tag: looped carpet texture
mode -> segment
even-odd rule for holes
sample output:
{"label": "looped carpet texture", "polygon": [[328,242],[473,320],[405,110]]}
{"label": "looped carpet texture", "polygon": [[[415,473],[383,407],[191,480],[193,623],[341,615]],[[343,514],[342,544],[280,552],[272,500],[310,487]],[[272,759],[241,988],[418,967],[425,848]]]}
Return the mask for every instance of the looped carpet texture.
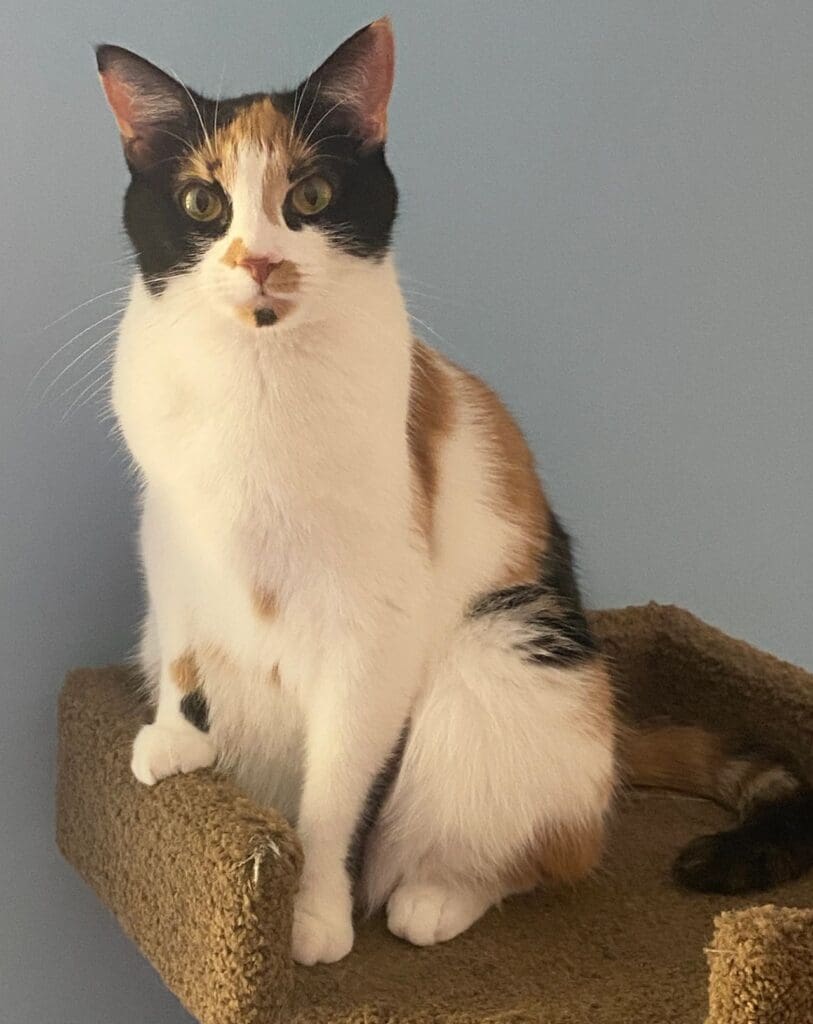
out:
{"label": "looped carpet texture", "polygon": [[[676,890],[669,876],[675,852],[692,837],[727,827],[727,814],[706,802],[654,791],[631,792],[621,799],[604,866],[594,877],[569,889],[544,890],[505,902],[452,943],[429,949],[413,948],[390,936],[380,918],[360,923],[355,950],[340,964],[305,969],[292,966],[289,955],[292,903],[303,859],[296,836],[284,818],[245,799],[228,780],[206,771],[166,780],[151,790],[137,784],[129,772],[129,746],[147,711],[138,699],[136,681],[123,667],[75,670],[67,677],[60,700],[57,835],[61,850],[117,918],[170,988],[203,1024],[643,1024],[813,1024],[813,879],[803,879],[767,895],[770,905],[754,907],[754,898],[707,896]],[[732,730],[791,752],[813,778],[813,676],[716,631],[679,608],[653,605],[592,613],[592,621],[613,664],[624,713],[634,720],[666,714]]]}

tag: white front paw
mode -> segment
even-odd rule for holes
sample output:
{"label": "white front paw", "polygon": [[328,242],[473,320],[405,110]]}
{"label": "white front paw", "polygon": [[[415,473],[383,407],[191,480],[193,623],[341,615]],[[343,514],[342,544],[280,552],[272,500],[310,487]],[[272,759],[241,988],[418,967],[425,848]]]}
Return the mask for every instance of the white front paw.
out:
{"label": "white front paw", "polygon": [[143,726],[135,738],[132,751],[131,770],[138,781],[149,786],[171,775],[190,772],[213,765],[216,759],[215,747],[206,734],[185,722],[181,722],[176,728],[155,723]]}
{"label": "white front paw", "polygon": [[312,894],[300,893],[295,900],[292,943],[292,957],[298,963],[309,966],[319,963],[333,963],[345,957],[352,949],[354,936],[350,906],[344,901],[324,900],[319,906]]}

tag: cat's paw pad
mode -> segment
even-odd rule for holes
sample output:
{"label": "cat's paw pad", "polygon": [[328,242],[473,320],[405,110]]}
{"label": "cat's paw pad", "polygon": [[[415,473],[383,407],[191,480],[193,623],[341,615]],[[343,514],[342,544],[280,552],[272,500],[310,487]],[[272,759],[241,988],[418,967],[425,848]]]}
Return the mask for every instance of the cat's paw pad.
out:
{"label": "cat's paw pad", "polygon": [[332,914],[314,910],[311,902],[298,899],[295,905],[292,938],[292,956],[297,963],[308,966],[318,963],[333,963],[345,957],[352,950],[354,934],[350,913],[345,911]]}
{"label": "cat's paw pad", "polygon": [[177,729],[154,723],[142,727],[134,741],[131,762],[131,769],[136,779],[143,784],[150,786],[171,775],[190,772],[213,765],[216,759],[216,750],[208,736],[187,723],[181,723]]}
{"label": "cat's paw pad", "polygon": [[464,931],[485,912],[491,901],[477,894],[457,891],[426,883],[402,883],[391,895],[387,905],[387,917],[389,930],[397,936],[419,946],[426,946],[450,940]]}

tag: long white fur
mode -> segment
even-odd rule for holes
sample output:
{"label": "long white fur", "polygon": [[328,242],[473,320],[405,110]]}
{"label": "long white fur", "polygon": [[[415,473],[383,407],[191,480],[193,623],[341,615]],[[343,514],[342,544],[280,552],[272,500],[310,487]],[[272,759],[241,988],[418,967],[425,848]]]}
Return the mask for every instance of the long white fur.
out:
{"label": "long white fur", "polygon": [[[387,902],[391,929],[422,945],[454,936],[506,893],[498,873],[541,831],[602,815],[612,774],[612,737],[596,736],[581,725],[591,694],[576,672],[527,666],[512,648],[512,624],[464,615],[471,600],[498,579],[518,530],[496,515],[485,499],[488,451],[478,419],[461,405],[441,455],[433,552],[414,525],[412,477],[405,428],[410,385],[411,331],[392,260],[377,263],[342,254],[310,227],[295,232],[267,220],[260,198],[267,154],[257,148],[243,152],[232,196],[235,220],[194,270],[173,281],[155,298],[137,277],[120,333],[114,376],[114,403],[121,428],[145,481],[141,543],[150,603],[141,655],[158,703],[157,721],[138,734],[132,768],[142,782],[221,761],[255,799],[279,806],[296,823],[305,848],[305,873],[296,906],[292,954],[301,963],[337,960],[352,946],[351,891],[343,862],[372,780],[411,718],[402,770],[372,836],[361,888],[370,907]],[[272,252],[299,265],[303,278],[294,314],[270,329],[249,326],[234,314],[257,294],[246,271],[220,259],[238,236],[252,252]],[[188,650],[197,653],[212,724],[207,736],[186,723],[168,665]],[[251,594],[258,588],[275,595],[279,611],[273,621],[256,613]],[[445,369],[461,402],[465,391],[457,370]]]}

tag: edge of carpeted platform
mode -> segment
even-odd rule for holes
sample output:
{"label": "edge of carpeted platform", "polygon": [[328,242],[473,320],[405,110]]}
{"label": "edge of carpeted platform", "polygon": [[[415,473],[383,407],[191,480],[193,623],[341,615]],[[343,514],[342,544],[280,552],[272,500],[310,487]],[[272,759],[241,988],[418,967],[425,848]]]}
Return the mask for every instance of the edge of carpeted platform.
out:
{"label": "edge of carpeted platform", "polygon": [[[145,712],[137,700],[134,680],[124,668],[74,670],[67,678],[60,698],[57,809],[57,837],[61,851],[115,915],[170,988],[201,1024],[267,1024],[286,1019],[294,977],[289,952],[293,897],[301,868],[301,851],[295,835],[280,815],[256,808],[227,781],[207,771],[166,780],[153,790],[137,785],[129,771],[130,745]],[[652,605],[593,613],[592,617],[624,692],[623,709],[634,719],[666,714],[725,724],[741,736],[765,739],[788,750],[813,775],[813,676],[711,628],[678,607]],[[767,906],[721,915],[708,954],[711,973],[709,1024],[809,1024],[813,1019],[813,956],[808,956],[807,975],[798,947],[813,935],[813,912]],[[488,1022],[525,1019],[510,1012]],[[389,1024],[409,1024],[394,1017]]]}
{"label": "edge of carpeted platform", "polygon": [[766,905],[737,912],[724,912],[716,917],[713,940],[705,952],[710,970],[708,1024],[802,1024],[813,1021],[813,909],[796,909]]}
{"label": "edge of carpeted platform", "polygon": [[257,809],[228,782],[206,771],[168,779],[153,790],[135,783],[129,769],[130,747],[143,714],[135,696],[133,679],[121,667],[76,670],[68,675],[60,699],[57,804],[57,837],[60,850],[115,915],[181,1002],[204,1024],[267,1024],[277,1019],[287,1003],[293,980],[288,952],[292,917],[292,901],[301,866],[301,851],[294,833],[279,815]]}

